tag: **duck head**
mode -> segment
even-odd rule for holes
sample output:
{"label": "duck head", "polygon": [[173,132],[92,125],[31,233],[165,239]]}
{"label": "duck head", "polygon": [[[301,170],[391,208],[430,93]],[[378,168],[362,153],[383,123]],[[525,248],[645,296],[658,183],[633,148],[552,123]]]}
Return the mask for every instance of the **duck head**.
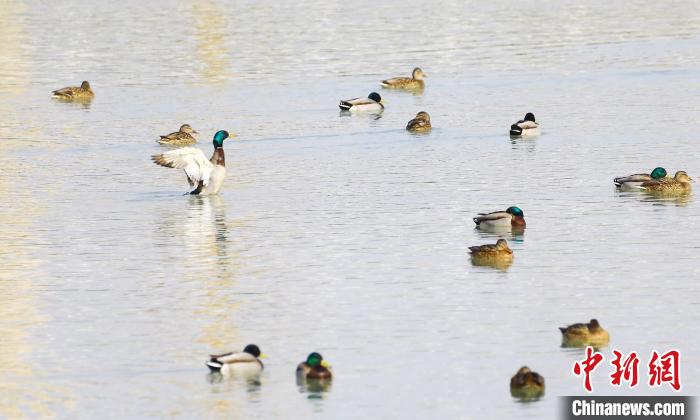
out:
{"label": "duck head", "polygon": [[506,208],[506,213],[508,213],[514,216],[519,217],[524,217],[524,213],[523,212],[519,207],[515,206],[512,206],[507,209]]}
{"label": "duck head", "polygon": [[675,180],[681,182],[694,182],[694,180],[688,176],[688,174],[684,171],[677,171],[674,177]]}
{"label": "duck head", "polygon": [[662,167],[657,167],[651,172],[650,176],[654,179],[659,179],[663,178],[667,176],[667,171]]}
{"label": "duck head", "polygon": [[88,81],[83,81],[81,84],[80,88],[85,90],[89,90],[90,89],[90,85]]}
{"label": "duck head", "polygon": [[382,102],[382,98],[381,97],[378,93],[374,92],[371,92],[368,96],[368,98],[378,103],[380,103]]}
{"label": "duck head", "polygon": [[591,329],[600,328],[600,325],[597,319],[591,319],[589,323],[588,324],[588,328]]}
{"label": "duck head", "polygon": [[537,122],[535,120],[535,117],[533,113],[528,112],[525,116],[524,118],[524,122],[525,121]]}
{"label": "duck head", "polygon": [[316,352],[314,352],[309,354],[307,358],[306,363],[308,366],[313,367],[321,366],[325,368],[331,367],[330,366],[330,365],[327,361],[323,359],[322,355]]}
{"label": "duck head", "polygon": [[229,134],[228,132],[224,130],[220,130],[214,135],[213,142],[215,148],[219,148],[223,147],[223,141],[228,138],[229,138]]}
{"label": "duck head", "polygon": [[430,121],[430,117],[428,113],[424,111],[421,111],[416,114],[415,119],[417,119],[427,121],[429,122]]}
{"label": "duck head", "polygon": [[509,249],[507,242],[505,239],[499,239],[496,244],[496,248],[499,250],[505,250]]}
{"label": "duck head", "polygon": [[427,74],[424,73],[421,68],[417,67],[413,70],[412,74],[412,78],[416,80],[423,80],[423,78],[427,77]]}
{"label": "duck head", "polygon": [[264,356],[261,352],[258,346],[254,344],[249,344],[244,348],[243,352],[246,353],[250,354],[257,358],[264,358]]}
{"label": "duck head", "polygon": [[186,133],[191,133],[198,134],[198,132],[194,130],[193,129],[189,124],[183,124],[178,131]]}

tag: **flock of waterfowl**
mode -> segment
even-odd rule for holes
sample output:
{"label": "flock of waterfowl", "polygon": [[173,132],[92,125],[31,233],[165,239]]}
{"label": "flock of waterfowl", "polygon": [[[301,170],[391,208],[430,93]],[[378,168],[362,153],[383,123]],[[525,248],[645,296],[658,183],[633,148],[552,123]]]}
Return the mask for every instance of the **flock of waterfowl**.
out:
{"label": "flock of waterfowl", "polygon": [[[194,195],[217,194],[223,185],[226,173],[223,140],[233,136],[224,130],[218,131],[213,138],[214,153],[208,160],[200,149],[193,147],[184,147],[198,142],[193,135],[198,133],[189,125],[184,123],[178,131],[159,137],[158,143],[179,148],[151,156],[153,162],[164,167],[183,169]],[[678,195],[690,192],[692,179],[681,169],[671,179],[664,168],[657,167],[648,174],[643,173],[614,178],[614,185],[623,191],[640,191],[665,195]],[[206,364],[211,371],[224,375],[247,374],[258,374],[263,370],[262,355],[258,346],[250,344],[243,351],[210,356]],[[587,323],[579,323],[560,328],[562,335],[562,347],[604,347],[609,341],[609,333],[601,327],[596,318]],[[523,210],[516,206],[511,206],[505,210],[479,214],[472,219],[479,229],[506,230],[516,232],[526,227]],[[500,267],[509,265],[515,255],[505,239],[498,239],[497,243],[469,247],[473,264]],[[544,394],[545,382],[544,377],[524,366],[511,378],[510,387],[512,396],[528,400],[536,399]],[[328,364],[319,353],[313,352],[296,369],[298,380],[328,382],[333,376]],[[384,110],[382,98],[378,93],[372,92],[365,98],[357,98],[340,101],[339,106],[342,111],[355,112],[375,112]],[[380,81],[380,87],[391,89],[424,90],[426,74],[419,68],[414,68],[411,77],[397,77]],[[80,87],[69,87],[53,91],[53,96],[58,99],[72,101],[91,100],[94,94],[88,82],[84,80]],[[528,112],[525,117],[510,126],[509,133],[512,137],[539,135],[539,126],[533,114]],[[406,130],[422,134],[431,130],[431,123],[429,113],[422,111],[407,123]]]}

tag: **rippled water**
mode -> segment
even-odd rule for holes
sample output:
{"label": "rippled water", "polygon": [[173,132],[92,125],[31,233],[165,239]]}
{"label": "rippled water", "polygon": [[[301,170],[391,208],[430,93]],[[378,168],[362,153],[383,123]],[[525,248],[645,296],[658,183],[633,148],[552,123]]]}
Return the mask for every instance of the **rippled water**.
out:
{"label": "rippled water", "polygon": [[[0,206],[0,417],[225,417],[424,418],[435,413],[447,418],[554,418],[559,395],[581,395],[581,381],[569,372],[582,351],[560,348],[559,326],[596,317],[612,333],[611,347],[646,355],[652,350],[681,349],[685,395],[698,394],[697,261],[700,216],[696,195],[674,200],[614,191],[611,178],[661,166],[700,177],[699,138],[700,2],[544,2],[540,4],[437,2],[252,2],[28,2],[0,1],[0,189],[5,197]],[[184,174],[152,165],[149,155],[164,150],[153,141],[186,121],[200,132],[200,146],[209,156],[213,132],[224,128],[239,135],[225,144],[229,174],[219,197],[188,197]],[[504,209],[512,204],[523,208],[529,225],[524,235],[509,238],[516,258],[507,270],[471,266],[467,246],[496,241],[497,235],[476,231],[470,218],[478,212]],[[423,95],[383,91],[388,107],[380,116],[339,114],[336,100],[370,93],[380,79],[408,73],[418,64],[430,75]],[[269,355],[260,383],[208,378],[204,362],[208,353],[241,348],[254,341]],[[309,393],[295,385],[293,368],[312,350],[319,350],[334,366],[336,377],[328,393]],[[546,397],[525,405],[509,396],[509,377],[524,363],[547,378]],[[52,102],[50,90],[89,79],[97,97],[88,105]],[[506,128],[527,111],[535,112],[544,133],[533,140],[510,140]],[[435,129],[427,136],[409,136],[402,127],[418,110],[430,111]],[[605,367],[593,376],[597,395],[630,393],[608,387]],[[643,385],[634,394],[652,393]]]}

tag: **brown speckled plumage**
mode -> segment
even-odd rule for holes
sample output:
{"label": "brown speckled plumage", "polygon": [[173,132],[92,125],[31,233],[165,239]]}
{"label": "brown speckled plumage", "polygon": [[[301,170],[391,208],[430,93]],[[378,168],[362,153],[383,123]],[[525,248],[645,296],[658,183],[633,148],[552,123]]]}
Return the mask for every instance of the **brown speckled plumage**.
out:
{"label": "brown speckled plumage", "polygon": [[56,90],[52,92],[52,93],[55,98],[67,100],[78,99],[90,99],[94,97],[94,93],[91,89],[90,85],[87,81],[83,81],[80,87],[68,87]]}
{"label": "brown speckled plumage", "polygon": [[408,89],[423,89],[425,85],[423,78],[428,76],[419,68],[417,66],[412,73],[412,77],[397,77],[381,81],[380,85],[385,88]]}

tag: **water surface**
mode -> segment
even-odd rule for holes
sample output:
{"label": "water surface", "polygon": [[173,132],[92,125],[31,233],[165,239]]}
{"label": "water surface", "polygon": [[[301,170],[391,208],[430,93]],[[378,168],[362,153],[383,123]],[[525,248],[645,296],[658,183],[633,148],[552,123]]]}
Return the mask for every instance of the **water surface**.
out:
{"label": "water surface", "polygon": [[[147,418],[159,417],[408,418],[554,418],[559,395],[582,394],[581,381],[569,372],[582,351],[560,348],[559,326],[596,317],[612,333],[611,347],[640,352],[643,364],[651,350],[681,349],[685,395],[698,393],[697,261],[700,215],[696,195],[674,200],[614,191],[611,178],[660,166],[699,177],[700,16],[698,2],[548,2],[525,6],[520,3],[402,2],[402,6],[372,2],[124,2],[120,3],[5,1],[0,4],[0,188],[5,198],[0,206],[0,412],[1,416]],[[200,146],[209,156],[211,135],[220,128],[239,135],[225,143],[229,175],[219,197],[189,197],[183,173],[153,165],[148,157],[164,150],[154,140],[187,122],[200,132]],[[516,256],[508,270],[471,266],[467,247],[496,241],[499,235],[475,231],[471,218],[478,212],[500,210],[520,205],[529,223],[524,235],[506,235]],[[381,115],[343,115],[337,110],[337,99],[369,94],[383,78],[405,74],[418,64],[430,75],[423,95],[382,91],[388,107]],[[204,360],[212,352],[240,349],[254,341],[269,357],[259,382],[219,381],[207,376]],[[294,381],[294,367],[312,350],[320,351],[334,366],[336,377],[330,390],[319,394],[300,389]],[[548,390],[542,400],[524,405],[509,396],[508,379],[523,364],[545,376]],[[89,79],[97,97],[87,105],[51,101],[50,90]],[[543,135],[531,140],[510,140],[507,127],[529,110],[542,122]],[[430,112],[435,129],[425,137],[405,133],[405,123],[421,110]],[[596,395],[631,393],[609,387],[606,365],[594,374]],[[641,386],[633,394],[670,393]]]}

